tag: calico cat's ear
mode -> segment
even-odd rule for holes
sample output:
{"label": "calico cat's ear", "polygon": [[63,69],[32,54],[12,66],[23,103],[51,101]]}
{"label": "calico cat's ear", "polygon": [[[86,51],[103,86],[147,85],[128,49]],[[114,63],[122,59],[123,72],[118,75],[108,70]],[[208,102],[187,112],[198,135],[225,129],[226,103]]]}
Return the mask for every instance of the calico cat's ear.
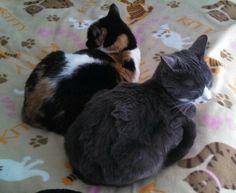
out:
{"label": "calico cat's ear", "polygon": [[190,50],[195,53],[198,57],[198,58],[202,58],[204,56],[205,50],[207,43],[208,38],[207,35],[201,35],[201,36],[197,38],[197,39],[189,49]]}
{"label": "calico cat's ear", "polygon": [[114,4],[111,4],[107,17],[114,18],[120,18],[120,15],[118,7],[113,3]]}
{"label": "calico cat's ear", "polygon": [[161,58],[164,63],[173,71],[176,71],[176,68],[178,63],[177,58],[171,55],[162,55]]}

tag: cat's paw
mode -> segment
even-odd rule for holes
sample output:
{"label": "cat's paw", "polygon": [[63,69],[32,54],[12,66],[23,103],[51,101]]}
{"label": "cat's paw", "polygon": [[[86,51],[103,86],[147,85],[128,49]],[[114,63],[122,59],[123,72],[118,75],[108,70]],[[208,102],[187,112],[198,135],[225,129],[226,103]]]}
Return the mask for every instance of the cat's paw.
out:
{"label": "cat's paw", "polygon": [[51,22],[52,21],[56,22],[57,21],[61,18],[56,15],[48,15],[47,20]]}
{"label": "cat's paw", "polygon": [[7,45],[10,38],[10,37],[5,36],[1,36],[0,39],[0,44],[3,46]]}
{"label": "cat's paw", "polygon": [[215,96],[217,100],[217,103],[224,107],[231,109],[231,108],[233,105],[233,104],[230,100],[228,95],[226,94],[219,93]]}
{"label": "cat's paw", "polygon": [[35,43],[35,40],[33,39],[27,39],[26,41],[22,41],[21,46],[24,47],[31,49],[33,45],[34,47]]}
{"label": "cat's paw", "polygon": [[7,80],[8,82],[7,76],[4,72],[3,74],[0,74],[0,84],[5,83]]}
{"label": "cat's paw", "polygon": [[170,8],[175,8],[179,7],[180,2],[176,1],[172,1],[168,3],[167,6],[172,7]]}
{"label": "cat's paw", "polygon": [[232,61],[234,59],[231,53],[230,53],[226,50],[224,49],[220,51],[220,56],[224,59],[229,60],[227,61]]}
{"label": "cat's paw", "polygon": [[29,144],[35,148],[41,146],[42,145],[46,145],[48,141],[48,138],[38,135],[34,138],[31,138]]}

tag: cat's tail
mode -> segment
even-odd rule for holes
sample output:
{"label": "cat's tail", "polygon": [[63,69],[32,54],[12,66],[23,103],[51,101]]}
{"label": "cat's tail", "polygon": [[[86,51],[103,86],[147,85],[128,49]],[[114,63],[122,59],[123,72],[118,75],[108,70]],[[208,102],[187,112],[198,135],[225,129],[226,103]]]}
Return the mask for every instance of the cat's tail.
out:
{"label": "cat's tail", "polygon": [[178,164],[180,167],[187,168],[192,168],[197,166],[204,162],[204,160],[210,156],[211,155],[213,155],[217,153],[221,153],[220,146],[218,142],[214,142],[214,143],[209,144],[204,147],[201,152],[196,155],[195,157],[187,159],[182,160],[178,162]]}

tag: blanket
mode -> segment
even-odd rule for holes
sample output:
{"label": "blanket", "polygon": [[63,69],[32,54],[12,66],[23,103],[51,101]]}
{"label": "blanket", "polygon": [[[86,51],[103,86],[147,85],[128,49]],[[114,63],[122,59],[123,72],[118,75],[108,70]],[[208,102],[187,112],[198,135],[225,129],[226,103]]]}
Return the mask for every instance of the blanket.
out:
{"label": "blanket", "polygon": [[[199,1],[191,0],[186,1],[182,0],[85,0],[1,0],[0,5],[0,193],[33,193],[47,189],[68,189],[86,193],[204,193],[217,193],[236,192],[236,56],[236,0],[203,0]],[[35,128],[30,127],[21,121],[21,109],[23,101],[25,81],[38,62],[49,53],[60,49],[69,53],[85,48],[86,34],[88,26],[99,18],[106,15],[111,3],[116,3],[125,22],[130,26],[136,37],[142,54],[142,61],[140,82],[147,80],[153,73],[160,61],[160,55],[171,53],[189,47],[194,40],[201,34],[207,34],[209,38],[205,59],[214,74],[213,99],[206,104],[200,105],[195,119],[197,126],[197,138],[187,157],[165,170],[161,171],[158,175],[126,187],[119,188],[87,185],[73,175],[63,147],[64,140],[62,136]]]}

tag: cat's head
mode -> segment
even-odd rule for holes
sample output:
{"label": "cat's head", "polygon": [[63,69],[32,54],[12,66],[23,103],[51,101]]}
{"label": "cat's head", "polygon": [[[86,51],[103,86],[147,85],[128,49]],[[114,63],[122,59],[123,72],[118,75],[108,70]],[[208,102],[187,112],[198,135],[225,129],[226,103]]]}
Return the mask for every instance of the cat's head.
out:
{"label": "cat's head", "polygon": [[137,48],[137,43],[134,35],[130,29],[123,21],[120,16],[118,8],[114,3],[110,7],[108,14],[105,17],[101,18],[90,26],[87,33],[87,39],[86,46],[89,48],[102,48],[103,51],[110,52],[117,52],[115,53],[125,50],[131,50]]}
{"label": "cat's head", "polygon": [[207,173],[203,171],[195,171],[191,173],[183,180],[185,181],[198,193],[206,192],[207,193],[219,193],[220,190],[215,180]]}
{"label": "cat's head", "polygon": [[165,25],[160,26],[160,30],[156,31],[154,31],[152,32],[154,37],[158,39],[167,38],[171,36],[171,31],[168,24],[163,24]]}
{"label": "cat's head", "polygon": [[93,22],[93,20],[85,20],[79,21],[72,17],[67,20],[71,23],[70,26],[71,27],[77,29],[85,29],[89,28],[89,27]]}
{"label": "cat's head", "polygon": [[179,101],[187,103],[195,104],[204,103],[211,99],[211,94],[210,90],[212,86],[213,78],[212,72],[204,60],[205,49],[207,42],[207,35],[202,35],[197,39],[189,49],[180,51],[169,55],[165,55],[161,56],[161,62],[155,73],[153,77],[159,79],[162,85],[170,95]]}

